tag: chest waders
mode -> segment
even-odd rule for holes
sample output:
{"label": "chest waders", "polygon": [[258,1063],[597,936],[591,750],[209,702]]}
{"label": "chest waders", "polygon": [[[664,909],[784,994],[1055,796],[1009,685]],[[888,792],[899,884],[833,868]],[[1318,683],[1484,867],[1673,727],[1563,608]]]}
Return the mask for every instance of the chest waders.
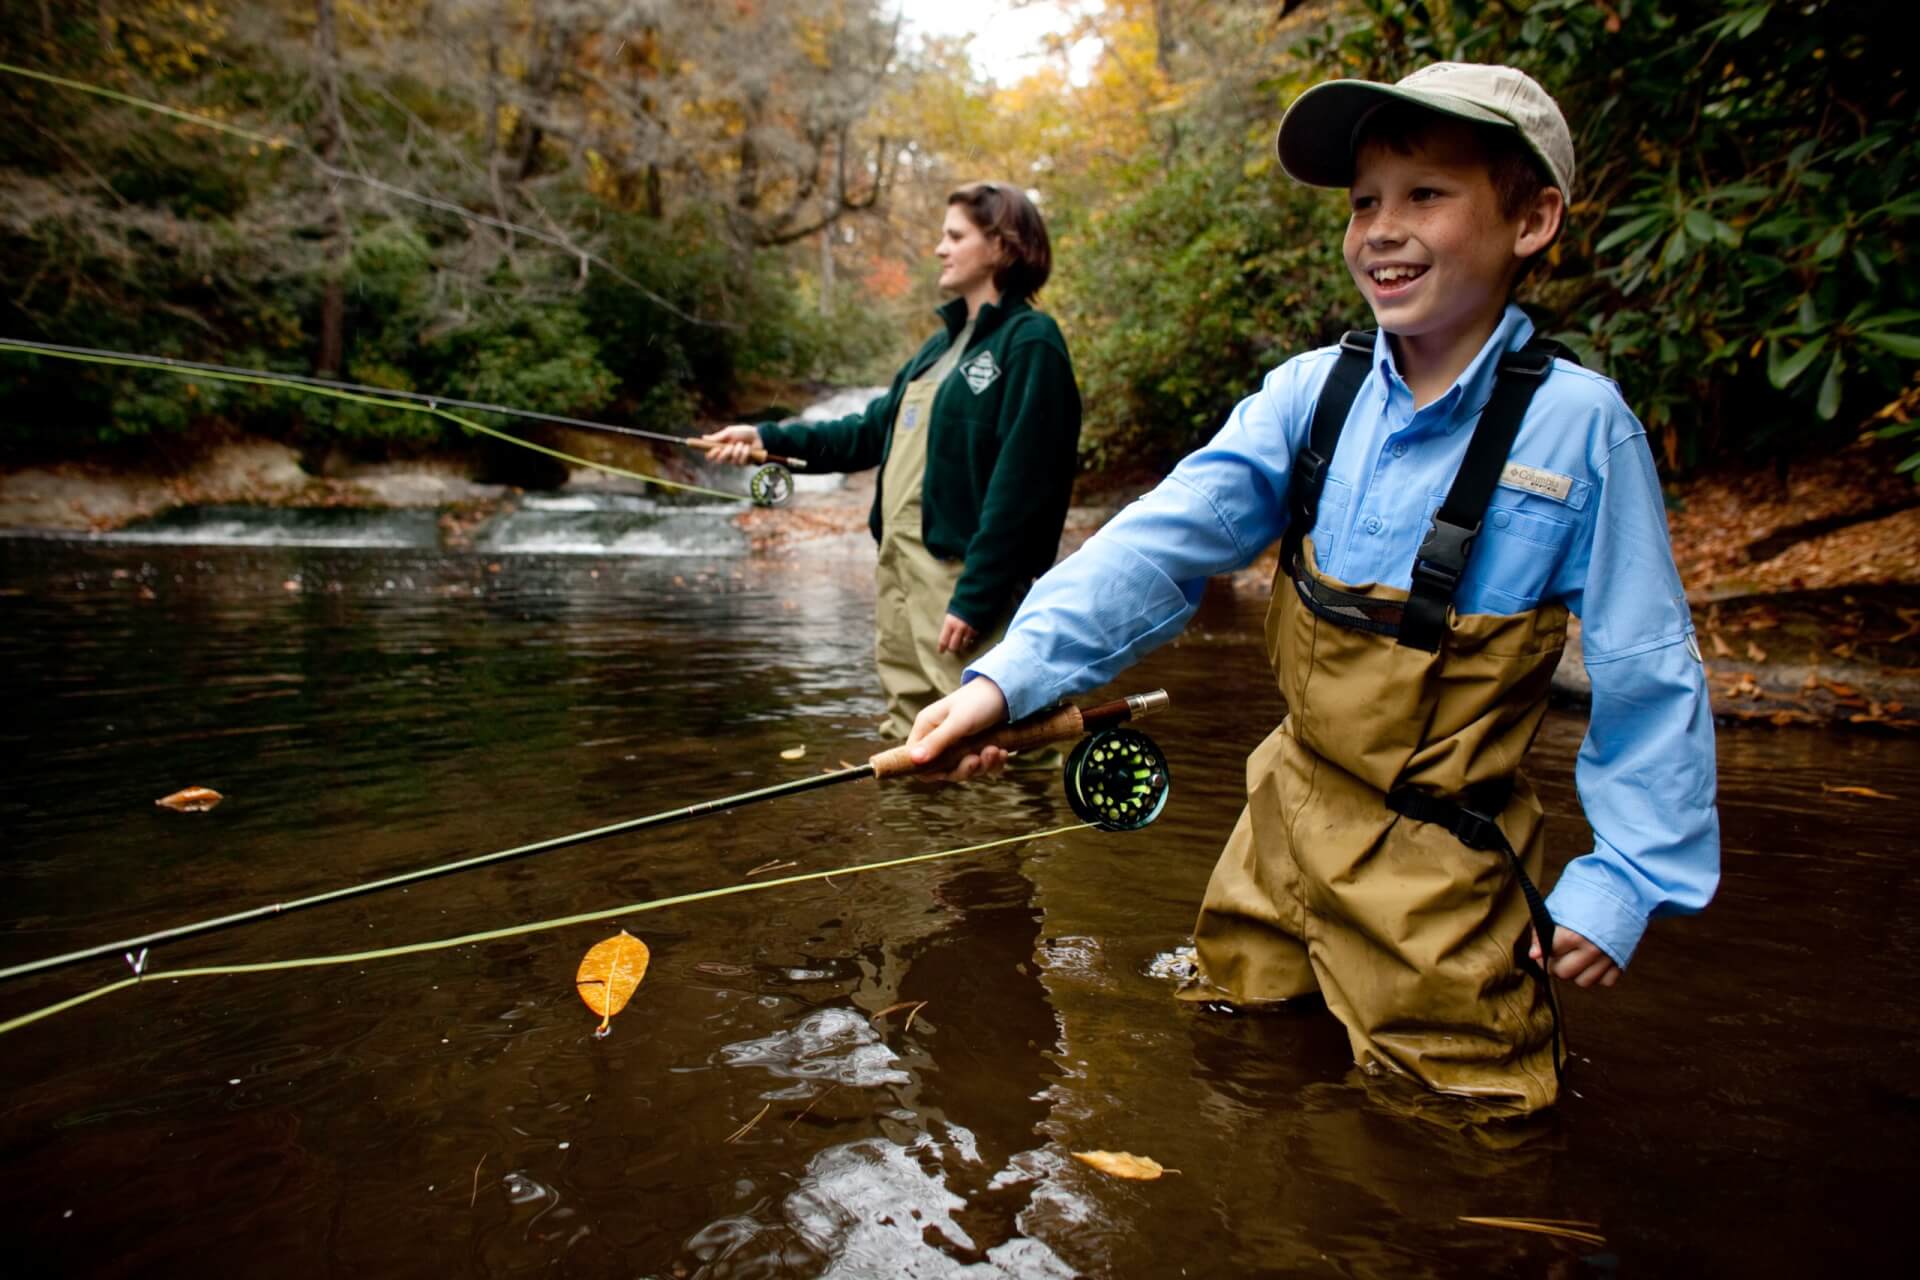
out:
{"label": "chest waders", "polygon": [[945,354],[918,378],[908,384],[893,422],[881,482],[884,507],[876,573],[876,665],[887,703],[884,735],[905,740],[920,710],[959,687],[967,660],[998,642],[1009,619],[1005,615],[985,631],[968,654],[942,653],[937,646],[949,603],[966,565],[960,560],[942,560],[926,547],[923,536],[923,498],[934,404],[947,379],[961,361],[974,328],[971,318]]}
{"label": "chest waders", "polygon": [[1501,358],[1492,396],[1476,424],[1462,465],[1419,550],[1409,590],[1337,581],[1319,571],[1309,533],[1340,432],[1373,365],[1374,335],[1349,332],[1315,410],[1308,443],[1294,462],[1288,527],[1266,623],[1267,647],[1289,715],[1247,760],[1248,802],[1213,871],[1195,930],[1201,978],[1182,996],[1252,1005],[1320,993],[1346,1028],[1360,1066],[1405,1073],[1438,1092],[1470,1096],[1501,1109],[1527,1113],[1555,1102],[1563,1058],[1557,1008],[1547,975],[1525,956],[1529,923],[1550,956],[1554,927],[1535,886],[1543,866],[1541,806],[1518,765],[1543,720],[1551,677],[1565,644],[1568,611],[1557,603],[1510,615],[1457,615],[1450,605],[1526,408],[1551,368],[1553,350],[1537,342]]}

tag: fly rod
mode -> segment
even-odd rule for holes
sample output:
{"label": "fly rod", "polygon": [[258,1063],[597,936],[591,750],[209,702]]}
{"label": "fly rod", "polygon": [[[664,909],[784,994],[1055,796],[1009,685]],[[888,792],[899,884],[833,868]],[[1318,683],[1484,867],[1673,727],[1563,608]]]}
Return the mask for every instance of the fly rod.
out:
{"label": "fly rod", "polygon": [[[1070,706],[1051,709],[957,745],[954,756],[990,745],[1012,752],[1076,738],[1084,739],[1068,761],[1068,797],[1083,820],[1115,830],[1135,829],[1153,820],[1163,808],[1169,788],[1167,767],[1149,738],[1120,726],[1168,707],[1170,698],[1162,689],[1082,709]],[[123,952],[138,972],[144,967],[144,950],[150,946],[224,930],[240,924],[370,894],[480,867],[733,809],[764,800],[869,778],[887,779],[936,770],[940,762],[917,767],[906,745],[875,753],[865,764],[400,874],[368,882],[157,931],[1,969],[0,982]]]}
{"label": "fly rod", "polygon": [[[216,380],[283,388],[407,411],[424,412],[451,420],[462,427],[578,464],[659,485],[732,499],[737,495],[664,480],[570,455],[497,431],[448,412],[453,407],[662,441],[707,453],[707,446],[694,438],[475,401],[357,383],[152,355],[0,337],[0,351],[100,364],[147,369],[189,377],[197,374]],[[749,480],[749,497],[757,506],[780,506],[792,495],[793,485],[789,468],[805,468],[804,461],[754,448],[752,460],[764,464]]]}

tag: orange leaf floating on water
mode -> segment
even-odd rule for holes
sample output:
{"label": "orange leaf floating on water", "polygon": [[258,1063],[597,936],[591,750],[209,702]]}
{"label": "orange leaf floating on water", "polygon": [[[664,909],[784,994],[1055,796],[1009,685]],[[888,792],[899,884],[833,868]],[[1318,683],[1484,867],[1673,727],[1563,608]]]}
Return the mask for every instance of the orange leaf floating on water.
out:
{"label": "orange leaf floating on water", "polygon": [[576,988],[584,1003],[594,1012],[602,1015],[602,1023],[595,1033],[597,1039],[609,1032],[611,1018],[624,1008],[640,983],[649,964],[650,952],[644,943],[622,930],[618,935],[606,939],[592,947],[585,955],[577,972]]}
{"label": "orange leaf floating on water", "polygon": [[802,758],[807,753],[804,744],[780,751],[781,758],[787,760],[796,760]]}
{"label": "orange leaf floating on water", "polygon": [[1075,1158],[1111,1176],[1137,1180],[1154,1180],[1166,1173],[1176,1173],[1180,1171],[1167,1169],[1151,1158],[1128,1153],[1095,1150],[1071,1153]]}
{"label": "orange leaf floating on water", "polygon": [[154,801],[157,806],[180,812],[204,812],[212,809],[224,799],[222,794],[209,788],[195,786],[183,789]]}

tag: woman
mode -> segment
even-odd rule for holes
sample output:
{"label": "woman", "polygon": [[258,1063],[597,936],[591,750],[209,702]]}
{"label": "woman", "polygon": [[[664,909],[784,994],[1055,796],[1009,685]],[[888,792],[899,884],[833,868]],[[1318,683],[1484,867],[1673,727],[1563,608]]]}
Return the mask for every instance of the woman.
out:
{"label": "woman", "polygon": [[734,425],[699,439],[715,460],[745,465],[755,449],[802,458],[811,472],[881,469],[869,523],[878,545],[876,658],[888,705],[884,733],[904,740],[920,710],[958,687],[968,653],[997,641],[1026,587],[1053,563],[1076,470],[1081,404],[1067,349],[1055,321],[1030,305],[1052,269],[1050,246],[1043,220],[1023,193],[1005,185],[978,182],[950,194],[939,245],[940,287],[954,297],[938,310],[945,324],[895,376],[889,389],[859,413],[829,423]]}

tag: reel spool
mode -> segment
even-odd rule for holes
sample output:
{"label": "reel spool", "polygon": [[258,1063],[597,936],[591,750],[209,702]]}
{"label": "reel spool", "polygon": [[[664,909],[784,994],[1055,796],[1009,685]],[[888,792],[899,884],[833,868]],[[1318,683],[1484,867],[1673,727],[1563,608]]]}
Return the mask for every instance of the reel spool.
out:
{"label": "reel spool", "polygon": [[785,466],[775,463],[770,463],[755,470],[749,481],[749,494],[754,505],[762,507],[771,507],[783,505],[789,500],[794,490],[793,476]]}
{"label": "reel spool", "polygon": [[1148,735],[1129,727],[1118,727],[1086,736],[1075,746],[1065,762],[1064,785],[1071,807],[1080,819],[1112,832],[1142,829],[1158,817],[1170,794],[1170,773],[1164,756]]}

